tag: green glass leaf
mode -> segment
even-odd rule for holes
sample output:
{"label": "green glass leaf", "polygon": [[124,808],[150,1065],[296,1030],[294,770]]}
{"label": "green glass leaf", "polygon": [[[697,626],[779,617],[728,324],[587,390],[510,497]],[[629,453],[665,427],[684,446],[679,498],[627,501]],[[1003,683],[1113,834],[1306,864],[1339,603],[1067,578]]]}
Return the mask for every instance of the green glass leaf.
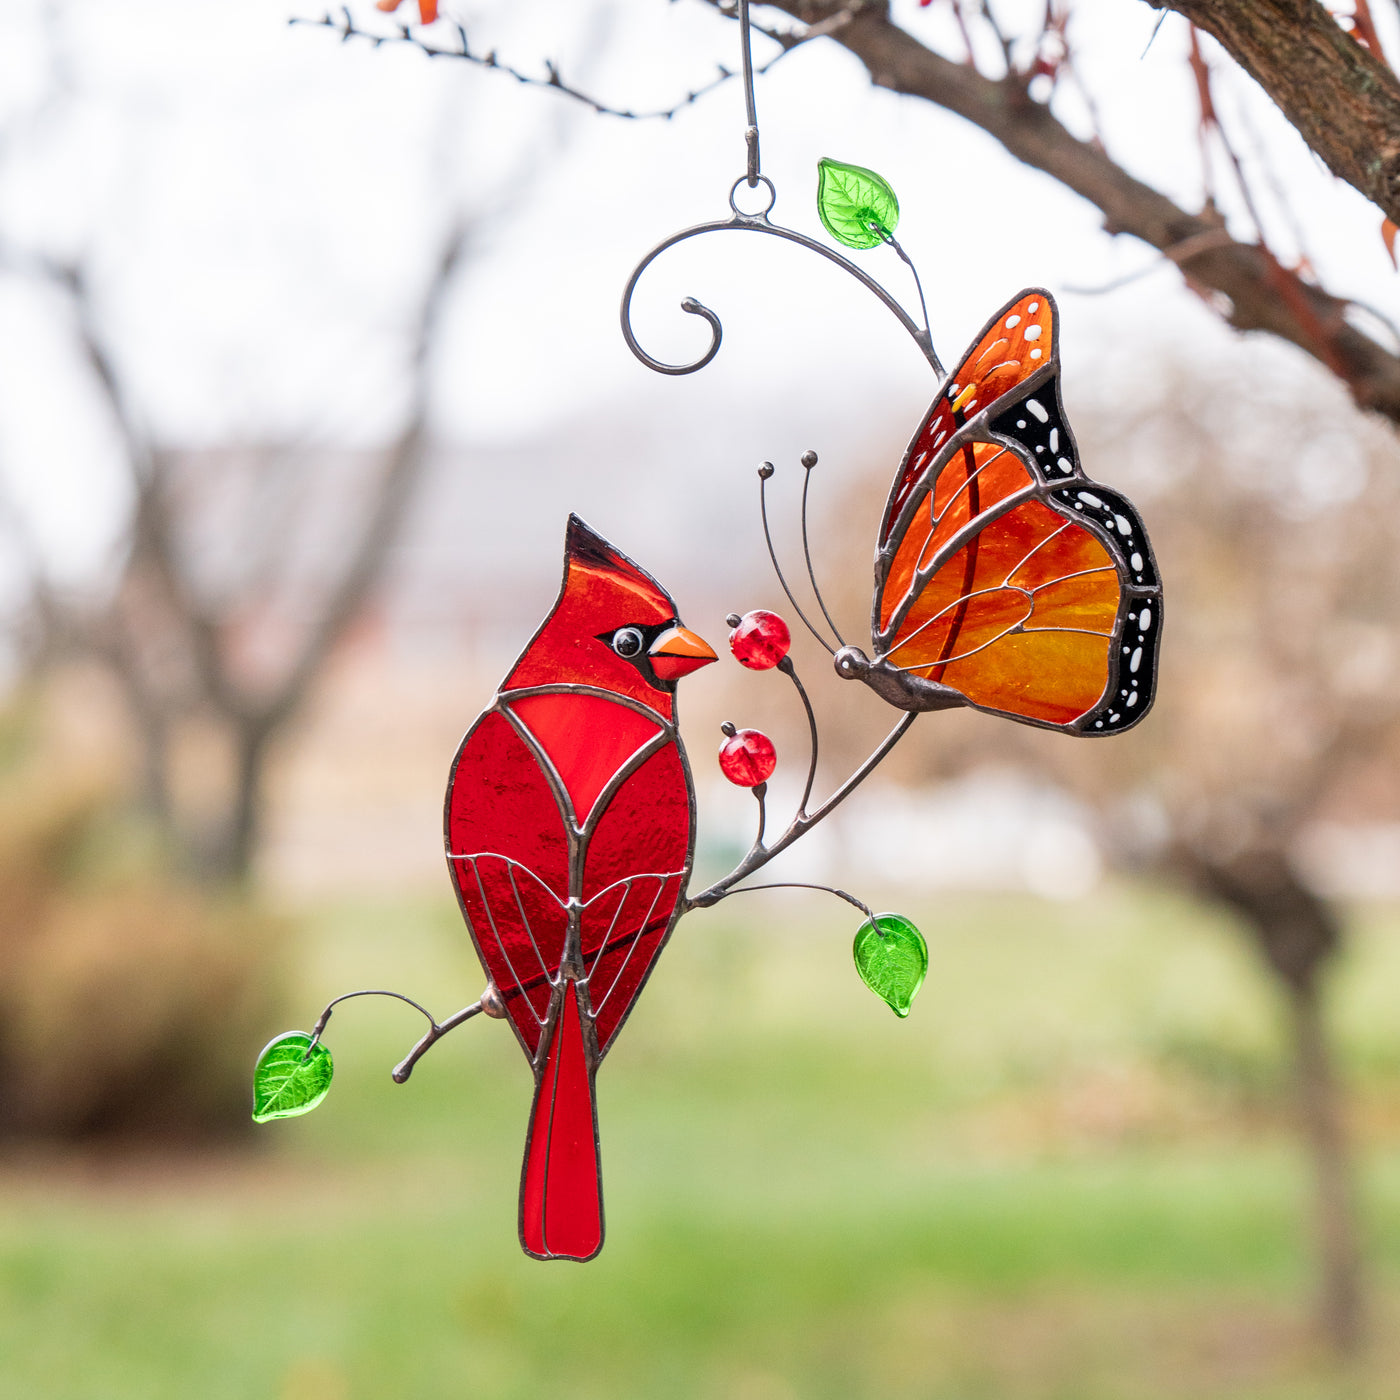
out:
{"label": "green glass leaf", "polygon": [[885,1001],[899,1018],[907,1017],[914,998],[923,984],[928,968],[928,951],[925,939],[913,923],[898,914],[881,914],[863,924],[854,937],[853,954],[857,971],[867,986]]}
{"label": "green glass leaf", "polygon": [[304,1114],[319,1105],[329,1091],[333,1075],[332,1057],[325,1045],[319,1042],[307,1053],[312,1044],[311,1037],[301,1032],[288,1032],[273,1039],[260,1054],[254,1072],[254,1121],[261,1122]]}
{"label": "green glass leaf", "polygon": [[870,249],[885,241],[886,235],[892,235],[899,219],[899,205],[893,190],[881,176],[868,169],[823,158],[819,162],[818,212],[823,224],[833,237],[846,246],[856,249]]}

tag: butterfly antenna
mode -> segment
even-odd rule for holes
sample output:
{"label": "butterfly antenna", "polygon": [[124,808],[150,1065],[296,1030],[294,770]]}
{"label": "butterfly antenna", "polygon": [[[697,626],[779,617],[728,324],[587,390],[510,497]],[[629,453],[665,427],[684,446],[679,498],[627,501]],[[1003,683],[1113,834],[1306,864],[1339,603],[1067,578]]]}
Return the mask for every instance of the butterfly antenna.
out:
{"label": "butterfly antenna", "polygon": [[802,541],[808,577],[821,610],[836,639],[838,646],[846,645],[826,605],[815,576],[809,542],[808,519],[808,496],[813,469],[819,458],[814,450],[805,451],[800,459],[805,471],[801,505],[801,519]]}
{"label": "butterfly antenna", "polygon": [[814,626],[801,607],[788,584],[778,560],[772,539],[766,506],[766,486],[775,469],[772,463],[765,460],[758,469],[760,484],[760,500],[763,529],[768,553],[781,587],[798,616],[811,634],[828,653],[834,655],[834,649]]}

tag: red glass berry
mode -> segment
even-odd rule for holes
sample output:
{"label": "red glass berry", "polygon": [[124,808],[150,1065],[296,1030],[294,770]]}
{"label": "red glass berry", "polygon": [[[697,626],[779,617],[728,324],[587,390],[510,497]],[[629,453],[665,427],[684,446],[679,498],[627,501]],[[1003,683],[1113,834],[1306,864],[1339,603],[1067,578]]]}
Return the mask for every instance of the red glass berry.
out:
{"label": "red glass berry", "polygon": [[776,751],[771,740],[762,732],[751,729],[741,729],[731,733],[719,751],[719,763],[724,776],[731,782],[739,786],[752,788],[767,781],[776,767]]}
{"label": "red glass berry", "polygon": [[729,642],[732,653],[741,664],[750,669],[765,670],[776,666],[788,655],[791,639],[788,626],[778,614],[764,610],[753,610],[733,622]]}

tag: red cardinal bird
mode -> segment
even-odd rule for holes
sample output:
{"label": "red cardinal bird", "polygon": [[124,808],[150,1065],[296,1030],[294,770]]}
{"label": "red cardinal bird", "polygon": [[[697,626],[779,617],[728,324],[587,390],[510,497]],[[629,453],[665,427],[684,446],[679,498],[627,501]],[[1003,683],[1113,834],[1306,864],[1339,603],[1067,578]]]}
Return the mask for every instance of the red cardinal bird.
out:
{"label": "red cardinal bird", "polygon": [[594,1085],[597,1070],[675,924],[693,858],[694,793],[676,727],[674,695],[677,679],[717,659],[710,647],[678,623],[675,604],[657,582],[573,515],[567,529],[564,580],[555,606],[464,739],[453,762],[444,812],[447,856],[463,913],[480,959],[535,1071],[536,1086],[522,1175],[519,1227],[522,1247],[534,1257],[588,1260],[603,1246],[603,1220]]}

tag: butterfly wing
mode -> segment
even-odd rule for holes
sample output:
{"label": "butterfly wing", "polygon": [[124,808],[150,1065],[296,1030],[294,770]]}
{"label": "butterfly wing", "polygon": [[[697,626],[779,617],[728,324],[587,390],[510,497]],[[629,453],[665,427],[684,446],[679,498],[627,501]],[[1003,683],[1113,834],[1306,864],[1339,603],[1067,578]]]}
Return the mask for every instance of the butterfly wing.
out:
{"label": "butterfly wing", "polygon": [[1160,584],[1146,531],[1129,502],[1085,477],[1060,401],[1056,309],[1047,292],[1025,291],[997,314],[938,394],[901,463],[880,527],[872,626],[875,666],[898,675],[902,684],[1027,723],[1087,735],[1122,731],[1140,720],[1152,703],[1161,620]]}

